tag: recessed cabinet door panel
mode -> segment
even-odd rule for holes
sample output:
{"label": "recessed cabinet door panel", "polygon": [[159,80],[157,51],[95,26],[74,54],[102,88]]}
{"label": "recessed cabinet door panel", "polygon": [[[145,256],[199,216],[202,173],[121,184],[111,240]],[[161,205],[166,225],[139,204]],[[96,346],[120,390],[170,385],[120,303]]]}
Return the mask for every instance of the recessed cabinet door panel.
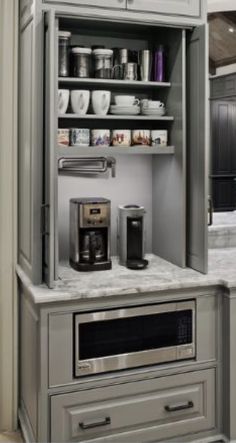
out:
{"label": "recessed cabinet door panel", "polygon": [[34,33],[33,22],[30,22],[22,31],[20,35],[19,78],[19,139],[18,162],[18,183],[19,203],[18,222],[19,220],[18,235],[18,240],[19,250],[18,261],[23,270],[25,271],[33,283],[38,284],[42,282],[42,256],[40,216],[40,204],[42,200],[41,190],[42,186],[42,147],[39,138],[35,136],[36,129],[35,122],[35,110],[34,105],[37,99],[36,95],[41,92],[36,87],[33,67],[35,62],[34,55]]}
{"label": "recessed cabinet door panel", "polygon": [[127,0],[127,5],[128,9],[134,10],[138,10],[148,12],[155,12],[160,14],[177,15],[189,16],[198,17],[200,16],[200,0]]}
{"label": "recessed cabinet door panel", "polygon": [[207,211],[207,203],[208,191],[207,186],[208,180],[207,176],[208,174],[207,147],[209,139],[208,133],[207,86],[208,71],[207,40],[206,26],[201,26],[190,33],[187,43],[187,262],[189,266],[196,270],[204,273],[207,272],[208,252]]}
{"label": "recessed cabinet door panel", "polygon": [[61,3],[71,5],[76,5],[81,7],[86,6],[90,6],[108,8],[117,8],[122,9],[126,8],[126,0],[51,0],[49,1],[45,0],[42,2],[47,3],[55,3],[59,4]]}
{"label": "recessed cabinet door panel", "polygon": [[56,140],[57,116],[56,98],[57,96],[57,55],[58,51],[57,24],[54,11],[48,11],[45,16],[45,40],[46,46],[45,50],[46,54],[45,67],[45,132],[44,153],[45,165],[44,163],[45,177],[44,204],[45,223],[44,228],[44,260],[43,264],[44,276],[44,280],[52,289],[55,278],[55,214],[56,188],[55,177],[57,177],[56,170],[55,150]]}
{"label": "recessed cabinet door panel", "polygon": [[212,162],[212,174],[230,174],[232,165],[231,164],[231,143],[235,143],[235,139],[231,139],[231,131],[233,131],[232,119],[233,111],[232,103],[228,102],[213,101],[211,111],[211,128]]}

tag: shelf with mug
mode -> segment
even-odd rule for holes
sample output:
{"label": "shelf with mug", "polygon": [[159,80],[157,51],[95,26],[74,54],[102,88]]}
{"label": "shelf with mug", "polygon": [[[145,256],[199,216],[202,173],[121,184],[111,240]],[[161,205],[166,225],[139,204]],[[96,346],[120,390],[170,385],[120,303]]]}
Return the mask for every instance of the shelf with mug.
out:
{"label": "shelf with mug", "polygon": [[173,121],[175,117],[171,116],[167,116],[149,115],[141,115],[143,114],[135,115],[120,115],[108,114],[104,115],[96,114],[89,114],[81,115],[73,113],[68,113],[66,114],[57,115],[59,119],[77,119],[82,120],[80,119],[89,120],[89,119],[96,120],[130,120],[149,121],[151,120],[156,121]]}
{"label": "shelf with mug", "polygon": [[59,77],[58,80],[59,84],[70,85],[70,84],[75,85],[80,85],[97,86],[101,85],[113,87],[142,88],[167,88],[171,86],[170,82],[143,81],[135,80],[124,80],[108,79],[86,78],[64,77]]}
{"label": "shelf with mug", "polygon": [[141,145],[125,146],[111,146],[107,147],[91,146],[86,147],[82,146],[69,146],[63,147],[59,145],[57,149],[57,157],[73,157],[83,155],[129,155],[173,155],[175,152],[175,146],[145,146]]}

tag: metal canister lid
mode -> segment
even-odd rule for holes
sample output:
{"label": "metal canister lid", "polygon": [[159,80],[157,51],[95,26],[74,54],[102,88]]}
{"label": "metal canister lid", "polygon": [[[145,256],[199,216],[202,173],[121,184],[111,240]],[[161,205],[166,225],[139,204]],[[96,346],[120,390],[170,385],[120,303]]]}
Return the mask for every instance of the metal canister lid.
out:
{"label": "metal canister lid", "polygon": [[85,54],[90,55],[92,51],[91,48],[81,47],[75,47],[73,48],[72,49],[72,53],[75,54]]}
{"label": "metal canister lid", "polygon": [[67,31],[59,31],[58,35],[60,39],[69,39],[71,36],[71,32]]}
{"label": "metal canister lid", "polygon": [[109,56],[109,57],[113,55],[113,50],[109,49],[94,49],[93,51],[93,55],[98,56]]}

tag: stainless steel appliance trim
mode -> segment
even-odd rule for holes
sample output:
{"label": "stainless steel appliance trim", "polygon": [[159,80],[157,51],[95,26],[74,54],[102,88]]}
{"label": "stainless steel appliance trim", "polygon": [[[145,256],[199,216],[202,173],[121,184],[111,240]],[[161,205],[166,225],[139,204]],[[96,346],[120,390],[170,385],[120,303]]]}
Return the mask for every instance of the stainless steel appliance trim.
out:
{"label": "stainless steel appliance trim", "polygon": [[[188,301],[186,302],[179,302],[145,306],[92,313],[81,314],[77,314],[75,318],[75,367],[75,376],[81,376],[107,372],[162,363],[177,361],[183,359],[191,359],[195,357],[195,301]],[[150,315],[167,312],[181,311],[182,310],[192,310],[192,342],[184,345],[176,346],[165,348],[154,349],[138,352],[117,355],[85,360],[79,360],[79,324],[100,321],[104,321],[114,319],[128,318],[146,315]]]}
{"label": "stainless steel appliance trim", "polygon": [[[80,362],[77,359],[76,370],[76,376],[81,376],[101,373],[131,368],[151,365],[176,361],[183,359],[185,357],[178,357],[177,352],[179,348],[183,348],[187,345],[182,345],[180,346],[172,346],[174,347],[156,349],[139,352],[123,354],[118,355],[87,360],[84,360]],[[192,355],[186,358],[194,358],[194,347],[193,345]],[[188,345],[189,348],[192,345]]]}
{"label": "stainless steel appliance trim", "polygon": [[160,313],[187,310],[191,310],[195,312],[195,301],[188,301],[186,302],[181,302],[165,303],[154,305],[142,306],[140,307],[111,310],[102,311],[85,313],[76,315],[76,323],[86,323],[116,319],[141,316],[147,315],[151,315]]}

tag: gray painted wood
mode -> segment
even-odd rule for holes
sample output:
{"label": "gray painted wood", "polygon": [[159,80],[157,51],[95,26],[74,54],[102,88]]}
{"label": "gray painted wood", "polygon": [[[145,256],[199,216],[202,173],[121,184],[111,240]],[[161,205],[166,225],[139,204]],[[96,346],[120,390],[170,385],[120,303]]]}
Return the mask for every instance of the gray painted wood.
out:
{"label": "gray painted wood", "polygon": [[113,9],[114,8],[122,9],[126,8],[126,0],[43,0],[43,3],[54,3],[59,4],[61,3],[70,5],[83,6],[89,6],[107,8]]}
{"label": "gray painted wood", "polygon": [[42,282],[42,270],[41,259],[42,261],[41,226],[42,176],[42,150],[41,139],[38,130],[41,135],[43,130],[39,131],[41,120],[37,113],[42,112],[41,103],[41,91],[37,76],[42,75],[42,71],[36,71],[35,62],[37,67],[35,55],[36,49],[39,58],[41,51],[41,40],[37,41],[34,26],[32,21],[21,31],[20,38],[20,79],[19,120],[19,165],[18,169],[19,191],[19,229],[18,233],[19,237],[19,263],[35,284]]}
{"label": "gray painted wood", "polygon": [[58,41],[56,27],[56,21],[54,11],[50,11],[46,13],[46,70],[46,86],[45,97],[46,101],[45,124],[45,181],[45,202],[47,214],[44,239],[44,280],[51,289],[55,279],[55,229],[56,207],[56,184],[55,180],[57,176],[55,165],[55,145],[56,147],[57,115],[56,101],[57,93],[56,81],[57,75],[57,51]]}
{"label": "gray painted wood", "polygon": [[[72,313],[63,312],[59,312],[49,316],[49,386],[60,386],[72,384],[80,381],[73,378],[73,347],[72,343],[73,339],[73,317]],[[210,361],[216,361],[217,357],[217,342],[216,337],[218,325],[217,321],[218,307],[217,300],[215,295],[205,295],[207,296],[198,297],[196,301],[196,355],[195,363],[199,363]]]}
{"label": "gray painted wood", "polygon": [[179,30],[177,30],[165,36],[169,49],[169,54],[168,54],[170,70],[169,74],[172,86],[168,91],[166,102],[167,110],[174,115],[175,119],[169,130],[169,142],[175,143],[175,156],[153,158],[153,167],[152,171],[153,177],[153,252],[161,257],[178,265],[184,268],[186,257],[186,201],[185,193],[186,185],[185,181],[186,169],[185,158],[186,154],[185,137],[185,43],[185,33]]}
{"label": "gray painted wood", "polygon": [[208,109],[206,105],[207,91],[207,73],[206,69],[208,65],[207,50],[207,39],[205,26],[201,26],[193,31],[188,41],[187,48],[187,76],[188,80],[187,101],[187,188],[187,264],[195,270],[205,273],[207,272],[207,256],[208,246],[207,223],[207,167],[208,125]]}
{"label": "gray painted wood", "polygon": [[28,301],[23,296],[21,297],[20,312],[20,319],[21,317],[20,325],[21,331],[20,335],[21,339],[20,370],[20,379],[22,411],[26,410],[28,420],[36,441],[37,441],[38,411],[37,403],[38,399],[37,397],[38,391],[38,366],[39,362],[38,345],[38,317]]}
{"label": "gray painted wood", "polygon": [[21,26],[28,22],[32,17],[33,19],[33,7],[32,9],[33,4],[33,0],[20,0],[20,14]]}
{"label": "gray painted wood", "polygon": [[236,294],[234,290],[231,294],[225,291],[223,302],[223,364],[224,362],[223,371],[223,413],[224,433],[230,441],[236,441],[236,423],[235,419],[236,403],[236,384],[235,377],[236,355],[236,348],[235,344],[236,336],[236,325],[235,321],[236,311]]}
{"label": "gray painted wood", "polygon": [[[51,437],[53,442],[67,442],[84,439],[98,442],[103,441],[121,441],[137,442],[164,439],[189,434],[200,431],[214,428],[215,424],[215,376],[214,369],[187,374],[182,374],[166,378],[162,378],[99,389],[95,389],[68,394],[53,396],[51,400]],[[80,423],[86,423],[103,421],[106,417],[110,417],[110,424],[82,431]],[[187,402],[193,401],[193,406],[188,409],[176,412],[166,412],[165,407]]]}
{"label": "gray painted wood", "polygon": [[190,16],[199,17],[201,13],[201,7],[200,0],[127,0],[127,8],[131,10],[138,10],[147,12],[148,11],[156,13],[166,14],[173,15],[185,15]]}

